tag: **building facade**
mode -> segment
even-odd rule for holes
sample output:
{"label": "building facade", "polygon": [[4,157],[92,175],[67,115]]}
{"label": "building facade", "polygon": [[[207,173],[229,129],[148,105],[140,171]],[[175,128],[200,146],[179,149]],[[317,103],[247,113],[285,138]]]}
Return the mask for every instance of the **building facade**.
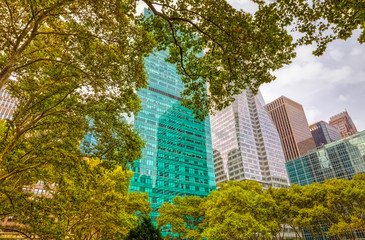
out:
{"label": "building facade", "polygon": [[312,136],[317,147],[336,141],[340,139],[341,139],[341,135],[337,128],[323,121],[319,121],[319,122],[312,124],[309,126]]}
{"label": "building facade", "polygon": [[17,103],[17,99],[13,97],[9,94],[5,88],[2,88],[0,91],[0,119],[12,119],[14,111],[15,111]]}
{"label": "building facade", "polygon": [[350,136],[358,132],[352,120],[347,111],[346,109],[345,111],[335,115],[331,117],[330,118],[329,124],[337,128],[343,138]]}
{"label": "building facade", "polygon": [[157,211],[165,201],[170,201],[176,196],[184,196],[189,195],[206,197],[215,186],[214,169],[209,117],[202,122],[194,118],[192,110],[181,106],[180,93],[183,89],[183,84],[174,66],[165,62],[166,52],[157,52],[155,56],[148,57],[145,64],[149,77],[149,85],[147,89],[141,89],[138,93],[143,108],[134,119],[134,128],[138,130],[146,145],[143,151],[143,157],[133,166],[134,176],[131,182],[130,191],[147,192],[152,206],[151,218],[154,223],[158,215]]}
{"label": "building facade", "polygon": [[302,105],[282,95],[281,97],[268,104],[265,106],[269,113],[278,131],[283,148],[286,161],[291,161],[289,160],[295,159],[305,154],[310,150],[316,147],[311,133],[309,129],[308,124]]}
{"label": "building facade", "polygon": [[211,123],[215,173],[217,183],[224,182],[231,180],[255,180],[261,183],[265,187],[284,187],[289,185],[287,174],[285,167],[285,160],[278,133],[267,112],[264,108],[265,103],[260,93],[255,97],[248,89],[235,97],[235,101],[228,107],[218,112],[211,116]]}
{"label": "building facade", "polygon": [[317,182],[322,183],[327,179],[344,179],[351,180],[356,173],[365,173],[365,131],[363,131],[346,138],[333,142],[313,150],[306,155],[288,162],[286,164],[290,181],[292,183],[298,184],[302,186],[312,184],[310,183]]}

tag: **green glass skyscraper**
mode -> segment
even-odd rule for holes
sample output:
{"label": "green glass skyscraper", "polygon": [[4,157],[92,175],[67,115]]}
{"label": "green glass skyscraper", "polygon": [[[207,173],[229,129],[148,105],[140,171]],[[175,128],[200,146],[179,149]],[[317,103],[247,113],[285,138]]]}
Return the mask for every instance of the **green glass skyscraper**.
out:
{"label": "green glass skyscraper", "polygon": [[152,208],[151,218],[154,223],[158,215],[157,211],[165,201],[169,201],[176,196],[182,196],[191,195],[204,197],[208,195],[211,190],[215,188],[215,180],[209,117],[202,121],[193,118],[192,110],[181,106],[180,92],[184,89],[180,76],[176,72],[175,67],[164,60],[168,52],[158,52],[146,59],[146,67],[149,77],[149,85],[147,89],[140,90],[138,94],[142,102],[142,109],[134,119],[134,127],[139,130],[140,134],[146,145],[143,151],[143,156],[135,165],[133,169],[135,173],[131,183],[131,191],[148,192]]}

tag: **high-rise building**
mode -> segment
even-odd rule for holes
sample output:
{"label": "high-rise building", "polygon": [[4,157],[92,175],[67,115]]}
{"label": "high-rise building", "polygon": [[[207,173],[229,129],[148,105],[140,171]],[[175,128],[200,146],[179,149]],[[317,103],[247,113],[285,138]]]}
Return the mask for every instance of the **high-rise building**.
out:
{"label": "high-rise building", "polygon": [[261,183],[265,187],[271,186],[276,187],[283,187],[289,185],[287,173],[285,167],[285,160],[279,136],[276,129],[267,112],[264,108],[265,103],[260,93],[255,97],[248,89],[235,97],[235,101],[228,107],[218,112],[211,116],[212,137],[213,147],[214,165],[217,183],[224,182],[231,180],[255,180]]}
{"label": "high-rise building", "polygon": [[335,115],[331,117],[330,118],[329,124],[336,127],[340,133],[342,137],[343,138],[347,137],[356,133],[357,133],[357,130],[352,120],[347,111],[346,109],[345,111]]}
{"label": "high-rise building", "polygon": [[292,183],[298,184],[302,186],[312,184],[310,183],[317,182],[322,183],[327,179],[344,179],[351,180],[356,173],[365,173],[365,130],[343,139],[324,145],[313,150],[306,155],[288,162],[286,164],[290,181]]}
{"label": "high-rise building", "polygon": [[317,147],[341,139],[341,135],[337,128],[323,121],[319,121],[309,126],[312,136]]}
{"label": "high-rise building", "polygon": [[309,129],[308,124],[302,105],[284,96],[282,96],[272,102],[267,104],[266,107],[269,112],[276,127],[278,131],[283,148],[286,161],[292,160],[297,158],[305,154],[310,150],[316,147],[311,133]]}
{"label": "high-rise building", "polygon": [[152,209],[151,218],[154,223],[158,215],[157,211],[165,201],[170,201],[176,196],[182,196],[191,195],[203,197],[209,195],[210,191],[215,188],[214,168],[211,139],[210,122],[208,117],[203,121],[195,119],[191,110],[181,106],[180,93],[184,87],[180,77],[176,72],[175,67],[164,60],[167,56],[167,52],[158,52],[153,56],[148,57],[145,64],[149,77],[149,87],[141,90],[137,93],[141,99],[142,109],[134,119],[134,127],[139,131],[142,138],[145,142],[145,147],[143,151],[143,156],[135,165],[133,169],[135,173],[130,186],[131,191],[148,192]]}
{"label": "high-rise building", "polygon": [[12,119],[14,111],[15,111],[17,102],[17,99],[11,96],[5,88],[2,88],[0,91],[0,119]]}

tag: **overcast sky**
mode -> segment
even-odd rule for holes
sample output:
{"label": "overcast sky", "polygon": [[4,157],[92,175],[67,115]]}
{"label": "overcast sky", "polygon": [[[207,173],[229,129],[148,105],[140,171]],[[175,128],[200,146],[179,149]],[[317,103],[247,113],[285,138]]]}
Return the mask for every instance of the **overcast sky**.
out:
{"label": "overcast sky", "polygon": [[[357,127],[358,131],[365,130],[365,44],[359,44],[357,40],[360,31],[357,31],[352,38],[345,41],[338,40],[330,44],[323,56],[317,57],[313,56],[312,52],[315,48],[312,46],[302,46],[297,49],[297,56],[290,65],[284,67],[273,73],[278,79],[268,84],[264,84],[260,89],[266,103],[270,102],[283,95],[303,105],[307,118],[309,124],[313,123],[320,120],[329,121],[330,117],[346,109]],[[249,0],[229,0],[233,7],[253,12],[255,8],[252,5]]]}

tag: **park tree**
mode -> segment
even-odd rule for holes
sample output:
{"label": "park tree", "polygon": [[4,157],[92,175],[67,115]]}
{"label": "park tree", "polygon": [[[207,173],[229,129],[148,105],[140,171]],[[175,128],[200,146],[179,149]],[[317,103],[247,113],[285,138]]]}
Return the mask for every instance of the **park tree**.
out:
{"label": "park tree", "polygon": [[312,184],[302,187],[301,192],[302,196],[301,197],[300,207],[295,218],[295,224],[303,229],[310,232],[311,235],[315,238],[320,237],[324,238],[326,230],[330,227],[333,220],[333,216],[331,210],[327,204],[326,200],[327,194],[327,188],[323,184],[317,183],[312,183]]}
{"label": "park tree", "polygon": [[[90,240],[97,239],[105,239],[124,238],[128,233],[130,229],[134,227],[140,216],[145,216],[149,214],[150,210],[147,194],[141,193],[129,193],[129,182],[134,173],[119,166],[111,171],[101,167],[99,159],[89,159],[80,164],[66,169],[52,168],[51,166],[39,169],[49,175],[48,182],[43,181],[44,187],[49,194],[35,195],[27,191],[17,199],[13,199],[11,212],[12,216],[17,216],[17,225],[5,225],[0,228],[10,231],[18,232],[28,239],[73,239],[77,240],[86,239]],[[33,186],[23,186],[23,189],[31,188]]]}
{"label": "park tree", "polygon": [[297,225],[295,221],[299,210],[302,208],[302,196],[301,192],[303,188],[297,185],[293,185],[289,188],[268,188],[268,194],[274,199],[275,203],[273,206],[273,217],[280,227],[273,229],[270,233],[273,238],[278,240],[285,239],[285,230],[289,227],[294,230],[297,239],[304,239],[303,230],[300,225]]}
{"label": "park tree", "polygon": [[269,238],[272,231],[278,231],[279,224],[273,216],[274,207],[275,202],[271,196],[264,191],[261,184],[255,181],[246,180],[248,181],[229,181],[223,184],[219,184],[219,190],[212,192],[207,198],[203,205],[205,213],[204,221],[206,226],[201,236],[211,239],[248,239]]}
{"label": "park tree", "polygon": [[364,217],[365,209],[364,200],[365,187],[364,174],[356,175],[352,180],[348,181],[341,179],[326,180],[324,184],[327,189],[327,204],[331,209],[331,211],[334,216],[334,220],[329,228],[328,235],[340,238],[356,239],[357,238],[356,234],[365,234],[365,221]]}
{"label": "park tree", "polygon": [[127,236],[124,240],[163,240],[163,239],[160,232],[152,223],[151,219],[147,217],[142,217],[141,221],[135,228],[131,229]]}
{"label": "park tree", "polygon": [[172,237],[176,236],[177,239],[195,239],[197,240],[202,239],[202,232],[205,226],[204,222],[204,218],[205,212],[202,206],[204,199],[194,196],[186,196],[183,198],[177,195],[171,202],[165,202],[158,211],[159,215],[157,219],[158,228],[171,227]]}

